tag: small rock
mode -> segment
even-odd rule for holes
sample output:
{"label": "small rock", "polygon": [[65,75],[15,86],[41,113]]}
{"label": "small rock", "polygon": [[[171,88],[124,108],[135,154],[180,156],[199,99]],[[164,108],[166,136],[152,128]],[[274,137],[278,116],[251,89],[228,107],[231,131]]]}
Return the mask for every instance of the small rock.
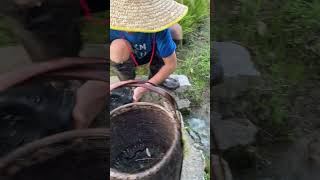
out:
{"label": "small rock", "polygon": [[249,88],[255,87],[261,84],[262,81],[258,78],[250,76],[239,76],[236,78],[226,78],[223,83],[219,85],[214,87],[213,90],[214,94],[214,98],[223,99],[227,99],[236,98],[240,96],[244,93],[251,89]]}
{"label": "small rock", "polygon": [[256,69],[251,59],[251,55],[249,51],[244,47],[238,44],[231,42],[213,42],[213,48],[215,53],[216,51],[216,56],[222,64],[224,72],[224,76],[227,77],[236,77],[240,75],[245,76],[260,76],[260,74]]}
{"label": "small rock", "polygon": [[177,101],[178,109],[180,110],[184,109],[188,109],[190,106],[191,102],[187,99],[178,99]]}
{"label": "small rock", "polygon": [[171,77],[169,78],[172,78],[178,81],[180,85],[180,87],[179,88],[175,90],[175,92],[180,93],[182,93],[189,89],[191,86],[190,82],[187,76],[183,75],[178,75],[174,74],[169,76]]}
{"label": "small rock", "polygon": [[247,119],[235,118],[234,119],[220,120],[213,121],[211,124],[211,128],[212,128],[215,134],[221,150],[224,150],[241,145],[248,145],[254,142],[255,140],[255,136],[258,131],[257,127]]}

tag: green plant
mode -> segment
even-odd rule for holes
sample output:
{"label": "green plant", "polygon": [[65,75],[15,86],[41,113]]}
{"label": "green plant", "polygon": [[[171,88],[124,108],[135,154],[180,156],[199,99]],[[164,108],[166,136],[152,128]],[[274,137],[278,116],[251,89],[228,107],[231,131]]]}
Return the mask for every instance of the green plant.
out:
{"label": "green plant", "polygon": [[210,5],[210,1],[208,0],[178,0],[178,2],[185,4],[189,9],[188,13],[179,23],[183,28],[184,34],[188,34],[195,31],[203,22],[204,19],[209,16],[210,11],[209,7]]}
{"label": "green plant", "polygon": [[209,87],[210,83],[210,56],[209,29],[204,22],[202,31],[190,33],[188,37],[189,37],[190,45],[182,49],[178,52],[179,62],[178,60],[179,67],[175,73],[181,74],[185,74],[189,78],[192,85],[191,89],[185,95],[191,100],[194,105],[200,104],[203,99],[203,93],[206,92]]}

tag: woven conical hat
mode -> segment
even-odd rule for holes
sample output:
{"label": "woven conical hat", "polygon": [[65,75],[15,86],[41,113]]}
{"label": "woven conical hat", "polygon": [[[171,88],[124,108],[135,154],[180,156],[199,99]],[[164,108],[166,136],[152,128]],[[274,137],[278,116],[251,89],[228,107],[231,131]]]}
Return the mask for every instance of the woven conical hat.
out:
{"label": "woven conical hat", "polygon": [[132,32],[158,32],[168,28],[176,23],[184,17],[188,11],[188,7],[184,5],[180,4],[173,0],[111,0],[110,19],[110,28],[114,30],[118,30]]}

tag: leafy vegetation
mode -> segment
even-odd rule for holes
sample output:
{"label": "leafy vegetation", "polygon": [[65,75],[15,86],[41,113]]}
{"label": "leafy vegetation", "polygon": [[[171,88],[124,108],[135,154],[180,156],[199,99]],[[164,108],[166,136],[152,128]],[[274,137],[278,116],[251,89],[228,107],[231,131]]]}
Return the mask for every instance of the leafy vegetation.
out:
{"label": "leafy vegetation", "polygon": [[299,88],[308,80],[320,80],[320,65],[319,61],[320,53],[320,1],[316,0],[293,0],[287,1],[283,0],[277,1],[255,0],[238,0],[237,5],[230,7],[230,11],[223,10],[217,7],[217,16],[212,19],[214,26],[212,26],[211,37],[215,40],[221,41],[234,40],[239,42],[249,48],[254,56],[255,63],[265,79],[270,90],[268,99],[264,101],[251,102],[253,107],[259,109],[259,112],[271,112],[262,117],[256,116],[261,120],[268,120],[262,125],[269,127],[274,130],[278,127],[284,128],[290,112],[292,96],[294,90]]}
{"label": "leafy vegetation", "polygon": [[185,95],[191,100],[194,105],[201,103],[203,99],[203,94],[208,91],[210,83],[210,29],[209,22],[210,11],[209,7],[210,1],[206,0],[183,0],[181,2],[189,7],[189,11],[185,18],[179,23],[183,28],[184,34],[184,38],[187,42],[185,45],[178,49],[178,63],[179,67],[175,73],[187,75],[191,82],[192,86],[189,92]]}
{"label": "leafy vegetation", "polygon": [[[210,13],[209,4],[209,0],[180,0],[180,2],[188,6],[189,10],[187,15],[179,22],[183,29],[184,37],[186,44],[181,47],[177,48],[178,67],[176,71],[177,74],[183,74],[187,75],[190,80],[192,85],[191,89],[187,92],[185,96],[191,101],[193,105],[198,105],[202,102],[203,98],[203,94],[207,92],[210,87],[210,40],[209,11]],[[140,75],[149,73],[146,66],[140,66],[137,71]]]}
{"label": "leafy vegetation", "polygon": [[204,27],[199,31],[190,33],[186,38],[189,42],[188,46],[184,46],[178,50],[178,62],[179,66],[176,73],[181,74],[185,74],[189,78],[192,85],[191,89],[187,92],[186,96],[191,100],[194,105],[198,105],[204,99],[203,94],[208,91],[210,83],[210,54],[209,27]]}
{"label": "leafy vegetation", "polygon": [[188,6],[189,10],[187,15],[178,23],[181,24],[183,28],[184,34],[187,35],[190,33],[191,33],[198,29],[197,28],[203,24],[204,20],[205,19],[209,17],[210,11],[209,7],[210,3],[210,1],[208,0],[178,0],[178,2],[182,3],[187,6]]}

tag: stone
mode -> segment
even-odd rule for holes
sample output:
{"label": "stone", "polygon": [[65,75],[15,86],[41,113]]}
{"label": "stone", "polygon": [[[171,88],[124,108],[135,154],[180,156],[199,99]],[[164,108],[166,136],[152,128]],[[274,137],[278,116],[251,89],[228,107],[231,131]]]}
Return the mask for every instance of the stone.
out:
{"label": "stone", "polygon": [[235,43],[231,42],[213,42],[213,49],[218,62],[220,63],[223,69],[224,74],[224,78],[223,83],[213,87],[214,98],[219,98],[223,99],[228,98],[234,98],[241,95],[242,93],[255,86],[261,84],[262,80],[259,71],[255,68],[251,58],[250,52],[244,47]]}
{"label": "stone", "polygon": [[263,84],[262,83],[261,79],[255,77],[243,76],[239,76],[236,78],[229,78],[225,79],[223,83],[213,87],[214,98],[227,99],[225,98],[232,99],[230,98],[235,98],[242,95],[242,93],[243,93],[249,90],[250,88],[255,87],[261,84]]}
{"label": "stone", "polygon": [[258,132],[258,128],[251,122],[247,119],[235,118],[231,119],[224,119],[226,120],[212,119],[215,120],[211,123],[211,127],[215,134],[217,140],[219,144],[219,148],[222,150],[226,150],[233,147],[239,146],[243,146],[251,144],[255,141],[255,137],[257,132]]}
{"label": "stone", "polygon": [[178,108],[179,110],[188,109],[190,106],[191,102],[187,99],[180,99],[176,100],[177,102]]}
{"label": "stone", "polygon": [[260,76],[260,74],[256,69],[254,66],[253,61],[252,63],[250,52],[244,47],[240,45],[233,42],[213,42],[213,48],[215,52],[217,57],[221,63],[223,67],[225,77],[235,77],[240,75],[249,76]]}
{"label": "stone", "polygon": [[180,87],[174,91],[177,93],[182,93],[189,89],[191,86],[191,84],[187,76],[183,75],[172,74],[172,75],[169,76],[169,77],[174,79],[178,81],[180,85]]}

